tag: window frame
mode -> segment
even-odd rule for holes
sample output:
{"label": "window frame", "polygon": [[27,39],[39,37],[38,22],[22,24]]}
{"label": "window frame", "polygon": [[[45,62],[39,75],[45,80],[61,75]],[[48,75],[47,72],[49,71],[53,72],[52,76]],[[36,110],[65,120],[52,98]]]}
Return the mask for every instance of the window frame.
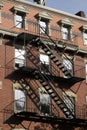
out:
{"label": "window frame", "polygon": [[36,16],[37,19],[39,24],[39,30],[38,30],[40,34],[40,21],[44,21],[46,23],[46,27],[47,27],[46,33],[43,34],[45,35],[46,34],[50,36],[51,35],[50,24],[51,19],[52,21],[52,16],[47,12],[43,12],[45,11],[38,13]]}
{"label": "window frame", "polygon": [[87,63],[85,63],[85,67],[86,79],[86,84],[87,82]]}
{"label": "window frame", "polygon": [[[46,54],[44,53],[40,53],[40,69],[42,73],[48,74],[51,69],[50,57]],[[47,69],[43,68],[47,66]],[[42,58],[43,58],[43,59],[42,60]]]}
{"label": "window frame", "polygon": [[15,69],[21,67],[26,66],[26,57],[25,59],[26,55],[25,57],[26,52],[23,48],[22,46],[15,46],[15,54],[14,65]]}
{"label": "window frame", "polygon": [[16,28],[16,16],[18,13],[21,17],[22,15],[23,21],[23,26],[19,29],[23,29],[27,30],[28,29],[27,26],[27,15],[29,12],[28,13],[28,8],[26,6],[20,5],[16,5],[18,6],[15,6],[11,9],[14,14],[14,24]]}
{"label": "window frame", "polygon": [[[63,58],[63,64],[66,68],[66,69],[70,71],[73,76],[74,73],[74,67],[73,60],[69,57],[70,58],[64,57]],[[71,60],[72,60],[72,61],[71,62]],[[65,63],[64,64],[64,62],[65,62]]]}
{"label": "window frame", "polygon": [[[27,110],[26,109],[26,91],[25,91],[22,89],[14,89],[14,112],[19,112]],[[18,109],[16,105],[19,104],[21,106],[19,106],[20,108],[23,104],[24,105],[24,108],[20,109],[21,108]],[[17,94],[21,92],[20,96]],[[24,97],[21,97],[23,93]],[[17,100],[21,99],[20,100],[20,101]],[[19,97],[21,98],[18,98]],[[25,103],[23,103],[23,102],[24,102]]]}
{"label": "window frame", "polygon": [[[65,93],[63,93],[63,100],[66,105],[69,108],[71,112],[73,112],[73,114],[75,115],[75,101],[76,101],[76,97],[71,92],[65,92]],[[69,107],[70,106],[72,105],[72,103],[73,103],[73,110],[72,107]],[[69,104],[69,103],[71,103]],[[68,97],[68,98],[67,98]],[[69,99],[70,98],[70,99]],[[68,99],[68,100],[67,100]],[[74,102],[74,103],[73,102]],[[71,104],[71,105],[70,105]]]}
{"label": "window frame", "polygon": [[[17,13],[15,17],[15,27],[22,29],[25,29],[25,23],[24,16],[25,18],[24,14],[18,13]],[[18,18],[19,18],[19,19],[18,20]]]}
{"label": "window frame", "polygon": [[[84,45],[87,45],[87,30],[83,31],[83,39]],[[86,36],[86,37],[85,38],[85,36]]]}
{"label": "window frame", "polygon": [[[71,34],[72,36],[71,31],[71,27],[66,25],[65,25],[61,27],[62,37],[63,40],[67,40],[71,41],[72,37]],[[67,31],[67,32],[63,30],[64,29],[68,30]]]}
{"label": "window frame", "polygon": [[1,1],[0,3],[0,23],[2,23],[2,13],[1,8],[3,7],[3,3]]}
{"label": "window frame", "polygon": [[[39,21],[40,30],[39,28],[39,30],[40,34],[45,35],[45,34],[49,35],[50,33],[49,34],[50,30],[49,25],[49,21],[50,20],[41,18]],[[41,22],[45,24],[45,26],[40,24],[42,23]]]}
{"label": "window frame", "polygon": [[51,106],[52,108],[51,98],[49,94],[42,90],[40,92],[39,90],[40,102],[40,109],[41,115],[48,116],[52,115],[51,114],[51,108],[52,110]]}

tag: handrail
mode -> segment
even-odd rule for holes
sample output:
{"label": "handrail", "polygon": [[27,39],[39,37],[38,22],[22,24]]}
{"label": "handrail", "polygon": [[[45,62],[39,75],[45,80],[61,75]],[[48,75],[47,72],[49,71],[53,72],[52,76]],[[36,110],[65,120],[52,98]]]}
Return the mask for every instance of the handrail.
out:
{"label": "handrail", "polygon": [[[42,77],[43,79],[46,80],[50,87],[50,85],[53,90],[58,96],[61,99],[62,102],[63,100],[55,89],[55,87],[56,87],[54,83],[53,79],[47,76],[46,76],[46,73],[44,73],[44,75],[41,74]],[[35,64],[36,67],[40,73],[42,73],[38,66]],[[63,104],[69,109],[65,103]],[[51,74],[50,71],[48,70],[49,74]],[[48,81],[51,81],[51,83],[48,83]],[[34,55],[35,59],[37,59]],[[70,106],[70,108],[73,106]],[[31,60],[32,62],[34,62]],[[70,100],[70,99],[68,98]],[[32,53],[32,52],[31,52]],[[33,54],[32,55],[33,55]],[[67,94],[66,94],[67,95]],[[68,96],[67,96],[68,97]],[[71,101],[70,101],[71,102]],[[71,111],[71,110],[70,111]]]}
{"label": "handrail", "polygon": [[[76,111],[75,110],[76,118],[84,119],[87,119],[87,105],[85,104],[82,106],[75,105]],[[5,106],[5,109],[4,107],[3,111],[5,115],[5,117],[4,122],[7,118],[8,120],[8,117],[14,114],[14,103],[17,101],[21,101],[19,99],[17,100],[13,100],[12,102]],[[35,111],[34,110],[37,110],[35,109],[34,108],[33,111],[32,110],[32,105],[31,108],[27,108],[26,112],[33,112],[37,112]],[[59,115],[55,115],[61,118],[61,115],[57,114]],[[22,99],[21,97],[20,99]],[[55,116],[54,114],[53,116]],[[13,108],[13,109],[12,110],[12,108]],[[59,114],[59,111],[58,112]]]}
{"label": "handrail", "polygon": [[[39,37],[43,37],[47,38],[45,37],[46,35],[57,48],[56,44],[58,43],[55,42],[57,38],[58,41],[58,39],[62,39],[59,34],[56,38],[51,38],[55,35],[50,35],[47,33],[48,32],[44,30],[44,26],[43,28],[39,23],[34,23],[36,22],[29,21],[28,24],[30,23],[34,25],[32,26],[37,26],[37,32],[36,30],[35,34],[39,34]],[[55,30],[59,33],[58,34],[60,33],[61,35],[62,31],[63,30],[60,30],[56,25],[55,29],[56,28]],[[42,34],[40,33],[40,28],[43,30],[44,34]],[[79,35],[72,33],[72,35],[76,36],[74,37],[75,39],[78,35],[79,37]],[[72,43],[70,44],[72,44],[74,40],[69,41],[71,40],[68,41]],[[53,30],[50,26],[50,31],[52,31]],[[64,54],[67,59],[68,57]],[[30,30],[27,31],[30,32]],[[77,41],[76,44],[77,46]],[[39,33],[38,31],[39,30]],[[67,42],[67,41],[66,40],[66,42]],[[58,50],[57,49],[57,51],[58,51]],[[70,60],[70,59],[69,58],[69,60]],[[38,29],[38,28],[39,28],[39,29]]]}

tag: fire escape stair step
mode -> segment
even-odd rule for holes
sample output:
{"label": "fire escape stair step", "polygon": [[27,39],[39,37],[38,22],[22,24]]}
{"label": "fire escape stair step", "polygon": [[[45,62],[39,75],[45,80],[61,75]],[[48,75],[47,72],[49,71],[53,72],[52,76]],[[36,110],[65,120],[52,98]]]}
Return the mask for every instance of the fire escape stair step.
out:
{"label": "fire escape stair step", "polygon": [[[58,95],[59,94],[56,94],[52,88],[51,89],[50,85],[47,85],[49,84],[43,81],[42,84],[43,86],[43,82],[45,86],[44,87],[48,93],[49,94],[50,94],[52,98],[53,98],[57,105],[63,112],[66,116],[67,118],[68,116],[69,115],[70,115],[71,112],[69,112],[69,109],[65,106],[63,101],[62,101]],[[73,114],[72,117],[73,119]],[[67,114],[67,113],[68,113],[69,114]]]}
{"label": "fire escape stair step", "polygon": [[54,63],[60,62],[58,61],[60,60],[56,58],[52,60],[54,61]]}
{"label": "fire escape stair step", "polygon": [[[61,70],[66,66],[63,65],[63,63],[61,63],[55,54],[51,51],[49,46],[45,43],[44,44],[44,39],[40,39],[40,44],[39,44],[46,53],[48,53],[49,57],[50,55],[51,60],[53,60],[53,62],[60,68],[58,69],[62,69],[60,70],[65,74],[65,76],[71,77],[72,76],[70,72],[67,73],[69,74],[65,73],[65,70]],[[68,72],[67,68],[66,69]],[[46,42],[46,41],[45,40],[45,42]]]}
{"label": "fire escape stair step", "polygon": [[[42,74],[40,75],[36,75],[37,79],[39,80],[42,85],[51,96],[54,100],[58,106],[59,108],[60,106],[60,108],[67,117],[69,117],[67,116],[71,113],[72,114],[69,110],[65,104],[64,106],[64,103],[61,98],[56,92],[49,84],[47,80],[47,79],[44,78]],[[67,72],[68,75],[67,69],[66,71],[63,64],[64,63],[59,62],[59,58],[58,60],[55,55],[53,55],[49,49],[49,47],[48,49],[45,45],[41,44],[43,45],[40,45],[46,53],[48,53],[49,56],[50,54],[50,58],[55,62],[53,63],[57,63],[56,64],[59,68],[60,69],[65,72]],[[34,58],[31,59],[34,60]]]}

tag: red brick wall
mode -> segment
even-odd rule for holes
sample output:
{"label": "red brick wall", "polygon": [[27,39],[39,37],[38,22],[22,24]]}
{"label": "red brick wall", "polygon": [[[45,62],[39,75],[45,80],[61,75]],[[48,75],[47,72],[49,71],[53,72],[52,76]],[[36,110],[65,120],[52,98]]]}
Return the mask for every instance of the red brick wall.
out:
{"label": "red brick wall", "polygon": [[[9,125],[3,125],[3,108],[7,105],[13,101],[14,94],[13,93],[12,81],[8,80],[10,79],[5,79],[7,78],[5,77],[13,71],[13,68],[11,70],[10,67],[15,67],[14,66],[14,61],[12,60],[14,57],[14,47],[7,45],[4,44],[10,41],[8,40],[4,40],[2,45],[0,45],[0,79],[2,82],[2,89],[0,91],[0,126],[4,126],[3,127],[4,130],[9,130],[11,129],[7,126]],[[52,20],[50,21],[50,25],[55,26],[56,26],[59,28],[61,27],[58,25],[58,21],[63,20],[61,19],[67,18],[71,19],[72,22],[73,20],[74,26],[72,27],[72,31],[74,31],[80,34],[80,35],[82,34],[79,28],[83,25],[87,24],[86,23],[86,21],[76,19],[72,17],[64,15],[65,14],[56,13],[43,9],[36,7],[36,8],[30,5],[25,4],[29,9],[29,14],[27,14],[27,18],[28,20],[37,21],[37,19],[35,17],[38,13],[42,11],[46,11],[48,13],[52,16]],[[1,8],[2,14],[2,23],[0,24],[0,28],[6,29],[12,31],[22,32],[24,31],[28,33],[28,30],[26,31],[23,29],[14,28],[14,16],[12,11],[11,10],[14,5],[20,5],[20,3],[13,2],[5,0],[3,2],[4,5],[2,9]],[[87,85],[85,81],[85,79],[83,82],[77,83],[71,87],[71,88],[76,95],[76,104],[80,105],[84,105],[86,102],[85,97],[87,94]],[[45,130],[52,129],[49,124],[36,123],[32,122],[30,126],[30,129],[35,130]],[[87,47],[83,45],[83,42],[82,37],[79,37],[78,40],[78,44],[79,48],[82,48],[87,49]],[[82,57],[80,58],[81,62],[78,59],[79,65],[84,65],[84,58]],[[35,55],[39,56],[39,54],[38,52],[34,52],[34,50],[32,51]],[[75,57],[76,62],[79,57],[79,56],[76,59]],[[29,30],[29,26],[28,24],[28,28]],[[28,125],[27,123],[26,128]],[[69,89],[68,91],[70,91]],[[28,123],[30,123],[29,121]],[[20,125],[19,127],[21,127]],[[7,67],[9,68],[6,68]]]}

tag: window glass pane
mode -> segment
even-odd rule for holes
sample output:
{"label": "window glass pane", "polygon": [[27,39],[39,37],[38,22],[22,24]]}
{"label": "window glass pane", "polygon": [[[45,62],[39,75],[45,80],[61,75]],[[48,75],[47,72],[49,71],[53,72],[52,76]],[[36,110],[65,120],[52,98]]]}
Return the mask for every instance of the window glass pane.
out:
{"label": "window glass pane", "polygon": [[39,67],[41,67],[41,71],[44,72],[49,72],[50,66],[50,61],[49,56],[44,54],[40,54],[40,62],[41,66]]}
{"label": "window glass pane", "polygon": [[71,61],[72,60],[64,59],[63,60],[63,65],[67,68],[65,69],[69,70],[69,71],[73,76],[73,65]]}
{"label": "window glass pane", "polygon": [[50,115],[51,113],[51,100],[49,94],[44,93],[40,93],[40,103],[41,105],[40,106],[41,114],[46,115]]}
{"label": "window glass pane", "polygon": [[15,98],[14,96],[15,100],[15,110],[17,111],[21,111],[25,110],[26,106],[25,108],[26,104],[26,99],[25,92],[21,90],[15,89]]}
{"label": "window glass pane", "polygon": [[75,98],[73,96],[69,96],[68,94],[68,96],[64,95],[64,97],[63,95],[64,101],[67,106],[72,113],[75,114]]}
{"label": "window glass pane", "polygon": [[87,73],[87,63],[86,65],[86,75]]}
{"label": "window glass pane", "polygon": [[18,67],[24,66],[25,62],[25,50],[17,49],[15,49],[15,64],[18,64],[20,66]]}
{"label": "window glass pane", "polygon": [[86,71],[85,69],[86,73],[86,83],[87,81],[87,63],[85,66]]}
{"label": "window glass pane", "polygon": [[72,65],[71,61],[67,60],[68,59],[63,59],[63,63],[65,67],[66,66],[67,69],[72,70]]}
{"label": "window glass pane", "polygon": [[46,27],[46,22],[42,21],[40,21],[40,33],[45,33],[46,31],[47,25]]}
{"label": "window glass pane", "polygon": [[70,29],[67,27],[62,27],[62,38],[65,40],[70,40]]}
{"label": "window glass pane", "polygon": [[23,27],[23,17],[20,15],[16,15],[16,27],[21,28]]}
{"label": "window glass pane", "polygon": [[40,54],[40,60],[42,63],[49,64],[49,56],[44,54]]}
{"label": "window glass pane", "polygon": [[84,44],[87,45],[87,33],[85,31],[83,34],[84,42]]}

